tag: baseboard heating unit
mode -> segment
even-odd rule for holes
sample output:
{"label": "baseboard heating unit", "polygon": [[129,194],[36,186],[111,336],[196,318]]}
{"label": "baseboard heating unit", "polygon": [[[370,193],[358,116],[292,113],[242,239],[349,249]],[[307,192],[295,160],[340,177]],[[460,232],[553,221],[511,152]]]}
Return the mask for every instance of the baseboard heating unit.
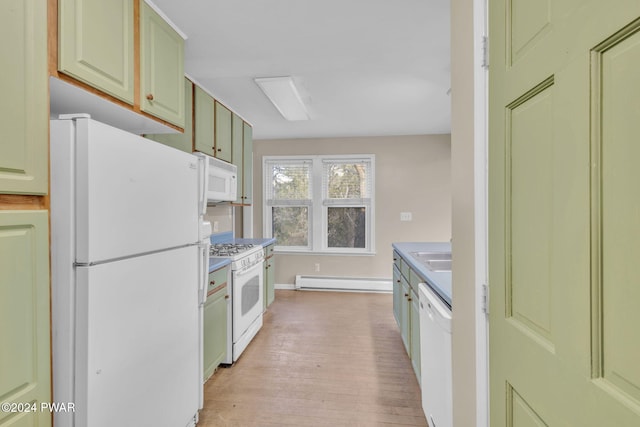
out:
{"label": "baseboard heating unit", "polygon": [[379,292],[392,292],[392,281],[388,279],[378,278],[364,278],[348,277],[326,276],[296,275],[295,284],[295,289],[302,290],[321,290],[344,291]]}

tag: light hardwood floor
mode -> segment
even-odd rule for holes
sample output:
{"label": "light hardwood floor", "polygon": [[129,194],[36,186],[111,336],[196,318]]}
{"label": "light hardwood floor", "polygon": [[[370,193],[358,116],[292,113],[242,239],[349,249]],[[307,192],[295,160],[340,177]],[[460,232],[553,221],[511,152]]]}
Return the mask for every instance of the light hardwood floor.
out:
{"label": "light hardwood floor", "polygon": [[229,426],[391,426],[396,425],[427,426],[421,407],[420,389],[403,345],[393,315],[391,294],[291,291],[276,291],[276,299],[264,316],[264,326],[234,366],[227,368],[220,368],[205,385],[204,407],[198,427]]}

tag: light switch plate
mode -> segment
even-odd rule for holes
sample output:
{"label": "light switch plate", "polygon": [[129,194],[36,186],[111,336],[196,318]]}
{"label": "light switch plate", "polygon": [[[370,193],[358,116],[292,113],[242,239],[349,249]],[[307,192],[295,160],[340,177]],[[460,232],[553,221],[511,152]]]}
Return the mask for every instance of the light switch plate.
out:
{"label": "light switch plate", "polygon": [[411,221],[412,219],[412,213],[410,212],[401,212],[400,215],[400,221]]}

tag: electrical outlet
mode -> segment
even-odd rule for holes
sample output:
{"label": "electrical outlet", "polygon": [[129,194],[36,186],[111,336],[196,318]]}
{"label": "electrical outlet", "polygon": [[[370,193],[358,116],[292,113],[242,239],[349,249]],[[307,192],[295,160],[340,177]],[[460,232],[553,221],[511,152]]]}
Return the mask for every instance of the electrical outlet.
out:
{"label": "electrical outlet", "polygon": [[320,265],[321,264],[317,263],[315,265],[315,272],[320,272]]}
{"label": "electrical outlet", "polygon": [[400,221],[412,221],[412,213],[410,212],[401,212],[400,215]]}

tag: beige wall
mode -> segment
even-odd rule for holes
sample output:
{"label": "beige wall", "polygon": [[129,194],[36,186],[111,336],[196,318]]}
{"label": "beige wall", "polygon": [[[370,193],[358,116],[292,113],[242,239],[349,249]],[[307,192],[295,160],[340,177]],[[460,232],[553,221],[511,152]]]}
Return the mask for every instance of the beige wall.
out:
{"label": "beige wall", "polygon": [[[315,254],[277,254],[276,284],[294,284],[296,274],[360,277],[392,278],[392,242],[411,241],[448,241],[451,237],[451,174],[450,135],[424,135],[418,136],[365,137],[349,138],[279,140],[254,140],[254,237],[264,237],[262,223],[262,157],[268,155],[341,154],[376,154],[375,171],[376,204],[375,209],[375,238],[376,254],[372,256],[335,256]],[[409,222],[400,222],[400,212],[412,212],[413,221]],[[320,272],[315,271],[315,263],[320,264]]]}

